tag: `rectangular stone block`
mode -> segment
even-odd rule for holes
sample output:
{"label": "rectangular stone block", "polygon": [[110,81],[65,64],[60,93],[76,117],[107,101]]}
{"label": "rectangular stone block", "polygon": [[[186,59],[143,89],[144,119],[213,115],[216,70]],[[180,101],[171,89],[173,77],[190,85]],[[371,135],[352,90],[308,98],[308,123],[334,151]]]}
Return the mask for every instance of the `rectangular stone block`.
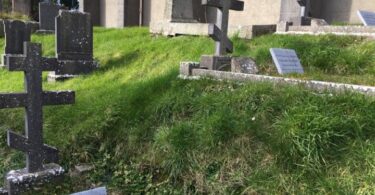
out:
{"label": "rectangular stone block", "polygon": [[40,30],[45,31],[55,31],[55,17],[57,17],[59,13],[59,10],[63,8],[62,6],[54,4],[50,2],[43,2],[39,3],[39,18]]}
{"label": "rectangular stone block", "polygon": [[295,51],[290,49],[271,48],[270,51],[274,62],[276,66],[279,73],[280,74],[298,73],[303,74],[304,72],[303,68],[297,55]]}
{"label": "rectangular stone block", "polygon": [[214,56],[204,55],[201,57],[200,66],[202,68],[203,68],[211,70],[225,70],[230,69],[231,65],[231,57],[229,56]]}
{"label": "rectangular stone block", "polygon": [[199,68],[200,64],[196,62],[181,62],[180,65],[180,75],[189,76],[192,74],[192,69],[197,68]]}

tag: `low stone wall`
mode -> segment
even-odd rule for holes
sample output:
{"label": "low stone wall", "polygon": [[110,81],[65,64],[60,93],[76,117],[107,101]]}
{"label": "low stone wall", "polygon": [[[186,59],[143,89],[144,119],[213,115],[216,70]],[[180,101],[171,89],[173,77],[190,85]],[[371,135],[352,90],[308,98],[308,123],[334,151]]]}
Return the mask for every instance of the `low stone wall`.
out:
{"label": "low stone wall", "polygon": [[[150,32],[153,34],[160,34],[166,36],[189,35],[208,36],[209,23],[187,23],[165,22],[159,22],[157,23],[151,23],[150,28]],[[237,26],[229,26],[228,33],[230,36],[237,35],[241,38],[248,39],[252,39],[252,38],[266,34],[271,34],[277,31],[276,30],[277,24],[273,25],[259,25]]]}
{"label": "low stone wall", "polygon": [[290,25],[283,23],[279,23],[277,29],[277,34],[300,34],[319,35],[330,34],[339,35],[343,35],[360,36],[375,37],[375,27],[365,26],[333,26],[325,25],[319,26],[321,25],[301,26],[288,26]]}
{"label": "low stone wall", "polygon": [[310,89],[322,92],[324,91],[339,92],[347,92],[345,91],[355,92],[371,96],[375,96],[375,87],[370,86],[354,85],[350,84],[327,82],[310,80],[290,79],[292,78],[277,77],[261,75],[249,74],[237,73],[220,71],[216,71],[204,69],[200,69],[198,63],[187,62],[183,62],[180,66],[180,77],[186,79],[197,79],[203,77],[209,77],[214,79],[223,80],[229,80],[245,82],[268,82],[276,84],[293,85],[300,85]]}

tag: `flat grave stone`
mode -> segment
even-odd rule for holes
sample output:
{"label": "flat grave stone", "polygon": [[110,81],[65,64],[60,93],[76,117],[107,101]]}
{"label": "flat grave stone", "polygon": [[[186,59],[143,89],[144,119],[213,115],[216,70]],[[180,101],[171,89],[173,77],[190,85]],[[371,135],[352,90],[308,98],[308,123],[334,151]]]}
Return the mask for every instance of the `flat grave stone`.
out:
{"label": "flat grave stone", "polygon": [[274,62],[277,68],[279,74],[299,73],[303,75],[304,71],[299,59],[295,51],[296,50],[287,49],[275,48],[271,48],[270,51],[271,54]]}
{"label": "flat grave stone", "polygon": [[105,187],[101,187],[99,188],[98,188],[86,191],[76,193],[70,194],[73,195],[107,195],[107,189]]}
{"label": "flat grave stone", "polygon": [[375,26],[375,12],[365,11],[359,10],[357,13],[359,17],[365,26]]}

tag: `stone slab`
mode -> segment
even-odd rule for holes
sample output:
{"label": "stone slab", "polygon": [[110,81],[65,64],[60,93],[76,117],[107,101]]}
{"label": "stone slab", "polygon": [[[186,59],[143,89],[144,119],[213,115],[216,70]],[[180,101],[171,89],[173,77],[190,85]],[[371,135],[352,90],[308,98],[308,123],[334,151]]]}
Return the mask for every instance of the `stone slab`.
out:
{"label": "stone slab", "polygon": [[180,78],[191,79],[198,79],[203,77],[207,77],[220,80],[230,80],[242,82],[264,82],[273,83],[276,85],[292,85],[303,86],[307,88],[315,91],[324,92],[333,92],[337,93],[348,92],[352,92],[359,93],[370,96],[375,96],[375,87],[371,86],[356,85],[341,83],[326,82],[322,81],[306,80],[295,79],[279,77],[268,76],[262,75],[248,74],[227,72],[221,71],[217,71],[201,69],[192,69],[192,76],[184,75],[180,75]]}
{"label": "stone slab", "polygon": [[201,57],[200,66],[202,68],[203,68],[211,70],[221,70],[230,69],[231,65],[231,57],[229,56],[218,56],[208,55],[204,55]]}
{"label": "stone slab", "polygon": [[375,26],[375,12],[365,11],[359,10],[357,13],[359,17],[365,26]]}
{"label": "stone slab", "polygon": [[62,167],[56,164],[48,164],[44,166],[44,170],[39,172],[32,173],[28,173],[27,169],[15,170],[11,171],[7,173],[5,178],[6,184],[6,188],[9,194],[20,194],[27,191],[33,190],[47,183],[51,183],[62,180],[65,171]]}
{"label": "stone slab", "polygon": [[181,62],[180,65],[180,74],[185,75],[191,75],[192,73],[192,69],[197,68],[199,68],[200,64],[197,62]]}
{"label": "stone slab", "polygon": [[231,71],[233,72],[249,74],[257,74],[259,71],[255,61],[252,59],[248,57],[233,57],[231,61]]}
{"label": "stone slab", "polygon": [[101,187],[99,188],[98,188],[86,191],[76,193],[70,194],[73,195],[107,195],[107,189],[105,187]]}
{"label": "stone slab", "polygon": [[63,8],[62,6],[49,2],[43,2],[39,3],[39,18],[40,30],[44,30],[46,32],[54,31],[55,29],[55,17],[59,14],[59,10]]}
{"label": "stone slab", "polygon": [[270,51],[274,62],[277,68],[279,74],[299,73],[303,75],[304,71],[299,59],[295,51],[290,49],[271,48]]}

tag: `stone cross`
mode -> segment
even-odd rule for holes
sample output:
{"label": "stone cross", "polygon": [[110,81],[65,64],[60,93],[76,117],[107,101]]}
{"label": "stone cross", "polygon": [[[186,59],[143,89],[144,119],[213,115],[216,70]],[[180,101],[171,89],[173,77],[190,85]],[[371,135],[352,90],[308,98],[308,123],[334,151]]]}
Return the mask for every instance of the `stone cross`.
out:
{"label": "stone cross", "polygon": [[25,78],[25,93],[0,94],[0,109],[11,108],[25,107],[26,116],[25,119],[25,136],[19,135],[11,131],[8,131],[8,145],[12,148],[19,150],[26,153],[26,169],[28,173],[33,173],[41,171],[44,169],[44,163],[57,163],[58,159],[58,150],[43,143],[43,120],[42,107],[45,105],[54,105],[73,104],[75,99],[75,93],[70,91],[62,92],[44,92],[42,88],[42,71],[53,71],[53,66],[43,65],[43,60],[42,56],[41,45],[27,42],[24,42],[24,55],[7,55],[5,58],[5,67],[10,71],[23,71]]}
{"label": "stone cross", "polygon": [[209,33],[212,38],[216,41],[216,48],[215,55],[220,56],[225,55],[228,51],[228,53],[232,53],[233,51],[233,45],[232,43],[227,36],[228,30],[229,11],[232,10],[243,11],[244,7],[244,3],[243,1],[233,0],[202,0],[202,5],[207,6],[214,7],[218,8],[217,13],[216,24],[214,25],[210,25],[209,29]]}

